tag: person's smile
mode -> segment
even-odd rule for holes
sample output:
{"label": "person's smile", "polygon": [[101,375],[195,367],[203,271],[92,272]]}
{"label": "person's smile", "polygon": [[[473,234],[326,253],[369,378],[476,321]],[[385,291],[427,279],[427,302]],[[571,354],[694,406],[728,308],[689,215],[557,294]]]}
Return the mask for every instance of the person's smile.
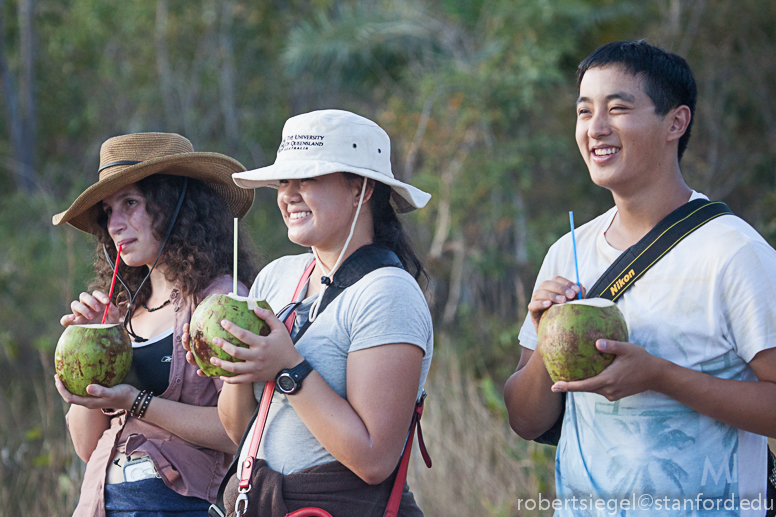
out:
{"label": "person's smile", "polygon": [[621,149],[620,147],[602,144],[603,145],[596,145],[590,149],[592,161],[598,164],[604,164],[613,160],[617,156]]}
{"label": "person's smile", "polygon": [[312,216],[312,211],[306,210],[299,210],[297,211],[289,211],[288,216],[289,224],[298,224],[304,222]]}

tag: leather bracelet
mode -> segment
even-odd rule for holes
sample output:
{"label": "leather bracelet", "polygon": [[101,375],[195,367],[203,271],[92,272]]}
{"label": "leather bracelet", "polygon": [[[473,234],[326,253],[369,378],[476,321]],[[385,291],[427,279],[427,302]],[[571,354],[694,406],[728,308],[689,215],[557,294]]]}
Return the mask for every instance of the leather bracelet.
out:
{"label": "leather bracelet", "polygon": [[129,416],[136,417],[136,411],[142,400],[144,396],[148,393],[146,390],[141,390],[138,394],[129,412]]}
{"label": "leather bracelet", "polygon": [[137,418],[141,420],[144,416],[150,402],[153,397],[153,393],[149,392],[148,392],[147,396],[144,401],[142,406],[138,413]]}

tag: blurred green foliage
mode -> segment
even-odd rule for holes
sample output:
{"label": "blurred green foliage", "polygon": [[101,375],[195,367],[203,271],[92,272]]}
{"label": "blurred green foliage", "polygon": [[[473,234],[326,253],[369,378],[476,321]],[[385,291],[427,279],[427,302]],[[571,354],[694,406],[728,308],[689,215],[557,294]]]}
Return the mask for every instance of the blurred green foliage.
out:
{"label": "blurred green foliage", "polygon": [[[573,138],[576,64],[599,45],[613,40],[643,38],[685,56],[694,70],[700,91],[695,126],[682,167],[689,186],[726,202],[774,244],[776,231],[776,4],[770,0],[335,0],[249,2],[241,0],[138,0],[131,2],[88,0],[0,0],[0,64],[5,64],[0,93],[0,397],[42,410],[2,442],[3,450],[17,451],[33,431],[50,440],[62,425],[61,414],[50,408],[57,395],[41,375],[51,373],[53,350],[61,330],[57,321],[90,278],[93,245],[87,236],[71,228],[54,228],[50,220],[97,178],[99,144],[113,135],[141,131],[174,131],[191,139],[196,150],[226,152],[250,168],[271,164],[287,117],[314,109],[345,108],[376,120],[391,136],[394,175],[434,194],[428,207],[404,218],[432,278],[427,290],[437,333],[437,346],[453,349],[481,380],[481,396],[494,415],[502,418],[501,386],[520,358],[517,336],[541,261],[549,245],[568,230],[567,211],[574,210],[580,225],[612,206],[609,193],[591,184]],[[289,243],[271,189],[261,189],[245,222],[266,260],[304,250]],[[26,172],[11,137],[19,121],[12,116],[15,105],[34,122],[36,169]],[[66,465],[42,446],[28,465]],[[73,475],[52,479],[51,493],[68,492]],[[33,110],[9,88],[32,93]],[[23,177],[29,177],[34,187],[24,187]],[[3,418],[11,411],[0,403]],[[493,515],[508,511],[494,506]]]}
{"label": "blurred green foliage", "polygon": [[[58,332],[56,321],[88,281],[91,243],[77,231],[50,227],[48,217],[63,209],[94,179],[99,145],[108,137],[126,132],[156,130],[181,132],[199,149],[225,152],[252,168],[272,163],[284,120],[299,112],[332,107],[350,109],[377,120],[392,135],[394,174],[434,194],[429,207],[405,219],[433,277],[428,291],[440,337],[500,383],[508,374],[520,353],[515,339],[539,264],[548,246],[566,231],[566,211],[573,209],[582,224],[611,205],[610,195],[590,183],[573,138],[576,63],[599,44],[610,40],[644,37],[686,56],[696,72],[700,93],[693,138],[683,166],[691,186],[724,200],[771,239],[776,238],[774,152],[776,80],[773,64],[775,7],[764,0],[727,1],[495,0],[269,2],[152,0],[123,3],[76,0],[67,2],[33,1],[37,170],[33,190],[18,188],[14,150],[6,139],[0,145],[0,184],[3,188],[0,263],[0,338],[7,357],[17,356],[20,347],[53,346]],[[271,191],[260,190],[247,224],[267,260],[299,249],[288,243]],[[32,0],[0,2],[5,38],[3,50],[11,78],[21,84],[25,57],[21,5]],[[12,132],[11,118],[0,121],[0,135]]]}

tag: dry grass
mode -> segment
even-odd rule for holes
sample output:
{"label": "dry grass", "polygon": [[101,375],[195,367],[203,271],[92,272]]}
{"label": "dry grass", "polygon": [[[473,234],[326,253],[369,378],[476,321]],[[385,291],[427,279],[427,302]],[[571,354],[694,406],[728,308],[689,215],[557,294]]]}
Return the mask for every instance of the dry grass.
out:
{"label": "dry grass", "polygon": [[545,499],[554,496],[554,448],[522,440],[509,429],[501,401],[495,398],[489,383],[479,382],[461,366],[455,356],[441,352],[434,357],[435,365],[426,384],[429,394],[422,422],[426,443],[433,461],[433,466],[430,470],[425,467],[416,446],[410,472],[410,484],[427,517],[503,517],[521,515],[538,515],[543,512],[517,511],[518,498],[537,498],[540,491]]}
{"label": "dry grass", "polygon": [[65,405],[54,387],[53,378],[53,360],[42,352],[36,359],[35,352],[31,352],[32,356],[23,358],[28,361],[40,360],[44,368],[20,368],[17,360],[15,368],[6,364],[2,366],[2,383],[0,387],[0,456],[2,463],[0,474],[0,515],[49,516],[70,516],[76,504],[83,473],[84,464],[76,455],[66,430],[64,421]]}

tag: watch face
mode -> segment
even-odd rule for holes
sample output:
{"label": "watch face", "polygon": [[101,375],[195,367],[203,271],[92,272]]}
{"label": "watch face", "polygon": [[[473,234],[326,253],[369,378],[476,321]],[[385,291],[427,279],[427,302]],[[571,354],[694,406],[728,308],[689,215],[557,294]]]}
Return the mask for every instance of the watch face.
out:
{"label": "watch face", "polygon": [[277,380],[277,383],[281,391],[288,393],[293,391],[296,387],[296,383],[293,379],[289,374],[281,374]]}

